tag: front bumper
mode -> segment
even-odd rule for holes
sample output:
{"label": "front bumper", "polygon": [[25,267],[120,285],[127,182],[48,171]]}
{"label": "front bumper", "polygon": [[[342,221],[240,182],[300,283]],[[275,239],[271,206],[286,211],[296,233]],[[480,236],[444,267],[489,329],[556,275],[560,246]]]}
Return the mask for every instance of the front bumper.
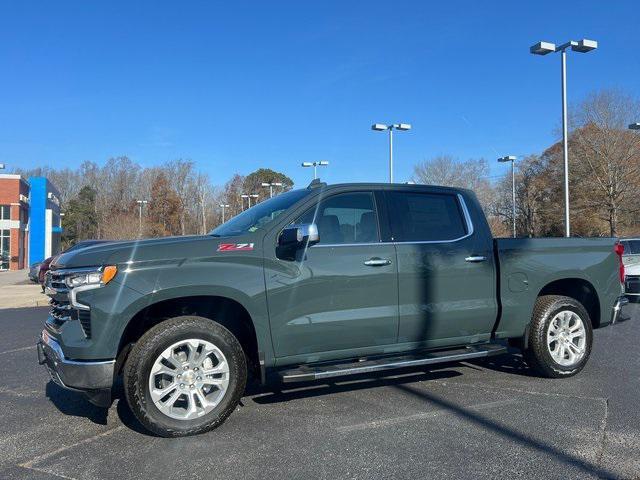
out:
{"label": "front bumper", "polygon": [[613,325],[621,322],[627,319],[620,317],[621,310],[623,306],[629,303],[628,298],[624,296],[620,296],[616,301],[613,307],[612,316],[610,325]]}
{"label": "front bumper", "polygon": [[95,361],[78,361],[67,359],[57,341],[50,336],[44,329],[37,344],[38,360],[40,364],[45,365],[53,381],[62,387],[67,389],[85,392],[92,402],[101,405],[107,401],[107,396],[110,404],[110,393],[114,378],[115,360]]}

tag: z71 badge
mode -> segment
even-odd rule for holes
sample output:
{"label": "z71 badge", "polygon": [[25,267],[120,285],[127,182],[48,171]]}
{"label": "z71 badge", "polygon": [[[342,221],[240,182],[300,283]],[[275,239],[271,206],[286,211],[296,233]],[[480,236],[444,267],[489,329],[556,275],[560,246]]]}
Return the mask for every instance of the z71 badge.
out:
{"label": "z71 badge", "polygon": [[237,251],[252,251],[254,248],[254,243],[220,243],[217,250],[218,252]]}

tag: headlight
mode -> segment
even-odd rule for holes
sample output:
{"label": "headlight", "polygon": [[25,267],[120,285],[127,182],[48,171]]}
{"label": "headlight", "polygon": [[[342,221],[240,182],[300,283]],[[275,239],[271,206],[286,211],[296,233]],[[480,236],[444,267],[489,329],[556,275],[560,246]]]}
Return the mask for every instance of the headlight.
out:
{"label": "headlight", "polygon": [[102,267],[92,271],[91,270],[79,272],[75,272],[67,276],[64,281],[69,288],[74,288],[87,285],[103,286],[109,283],[115,276],[117,272],[117,267],[112,265],[108,266]]}

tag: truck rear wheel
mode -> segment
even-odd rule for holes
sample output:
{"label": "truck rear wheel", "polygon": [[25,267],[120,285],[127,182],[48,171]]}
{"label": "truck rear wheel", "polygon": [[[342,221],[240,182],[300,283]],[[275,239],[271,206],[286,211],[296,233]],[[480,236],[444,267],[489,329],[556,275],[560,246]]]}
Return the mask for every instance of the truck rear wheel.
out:
{"label": "truck rear wheel", "polygon": [[246,386],[247,370],[243,349],[234,335],[221,325],[209,319],[195,316],[180,316],[165,321],[153,327],[140,338],[129,354],[124,370],[124,388],[127,401],[136,417],[147,429],[160,436],[171,437],[194,435],[214,429],[225,421],[238,404]]}
{"label": "truck rear wheel", "polygon": [[590,318],[582,304],[570,297],[555,295],[546,295],[538,298],[535,305],[529,331],[528,346],[523,352],[526,363],[544,377],[555,378],[572,376],[581,371],[590,356],[593,334]]}

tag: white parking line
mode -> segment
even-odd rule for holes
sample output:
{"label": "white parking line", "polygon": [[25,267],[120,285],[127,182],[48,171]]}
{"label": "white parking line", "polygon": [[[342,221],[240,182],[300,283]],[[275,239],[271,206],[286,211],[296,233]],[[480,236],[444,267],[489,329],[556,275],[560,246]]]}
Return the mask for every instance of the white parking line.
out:
{"label": "white parking line", "polygon": [[33,467],[21,467],[29,470],[47,474],[53,476],[67,480],[77,480],[76,478],[67,476],[65,475],[54,472],[44,469]]}
{"label": "white parking line", "polygon": [[79,446],[84,445],[93,441],[112,434],[125,428],[123,424],[119,426],[98,434],[75,443],[67,446],[61,447],[52,451],[37,456],[26,462],[19,464],[20,467],[33,469],[36,464],[41,462],[58,454]]}
{"label": "white parking line", "polygon": [[34,345],[30,345],[32,346],[28,346],[10,350],[0,352],[0,356],[1,355],[27,350],[34,349],[37,347]]}
{"label": "white parking line", "polygon": [[600,397],[586,396],[573,394],[554,392],[543,392],[518,388],[501,386],[496,386],[483,384],[459,382],[454,382],[439,380],[431,380],[428,382],[448,387],[457,387],[479,389],[498,391],[519,393],[523,394],[545,396],[553,397],[570,398],[585,400],[598,401],[604,403],[608,402],[606,397]]}
{"label": "white parking line", "polygon": [[[448,414],[453,413],[449,410],[445,409],[441,409],[433,411],[409,415],[401,417],[397,417],[373,421],[357,424],[338,427],[336,430],[339,432],[350,432],[390,426],[403,423],[437,417],[444,414]],[[492,408],[514,403],[518,401],[517,399],[511,399],[473,405],[464,406],[466,409],[473,410]]]}

